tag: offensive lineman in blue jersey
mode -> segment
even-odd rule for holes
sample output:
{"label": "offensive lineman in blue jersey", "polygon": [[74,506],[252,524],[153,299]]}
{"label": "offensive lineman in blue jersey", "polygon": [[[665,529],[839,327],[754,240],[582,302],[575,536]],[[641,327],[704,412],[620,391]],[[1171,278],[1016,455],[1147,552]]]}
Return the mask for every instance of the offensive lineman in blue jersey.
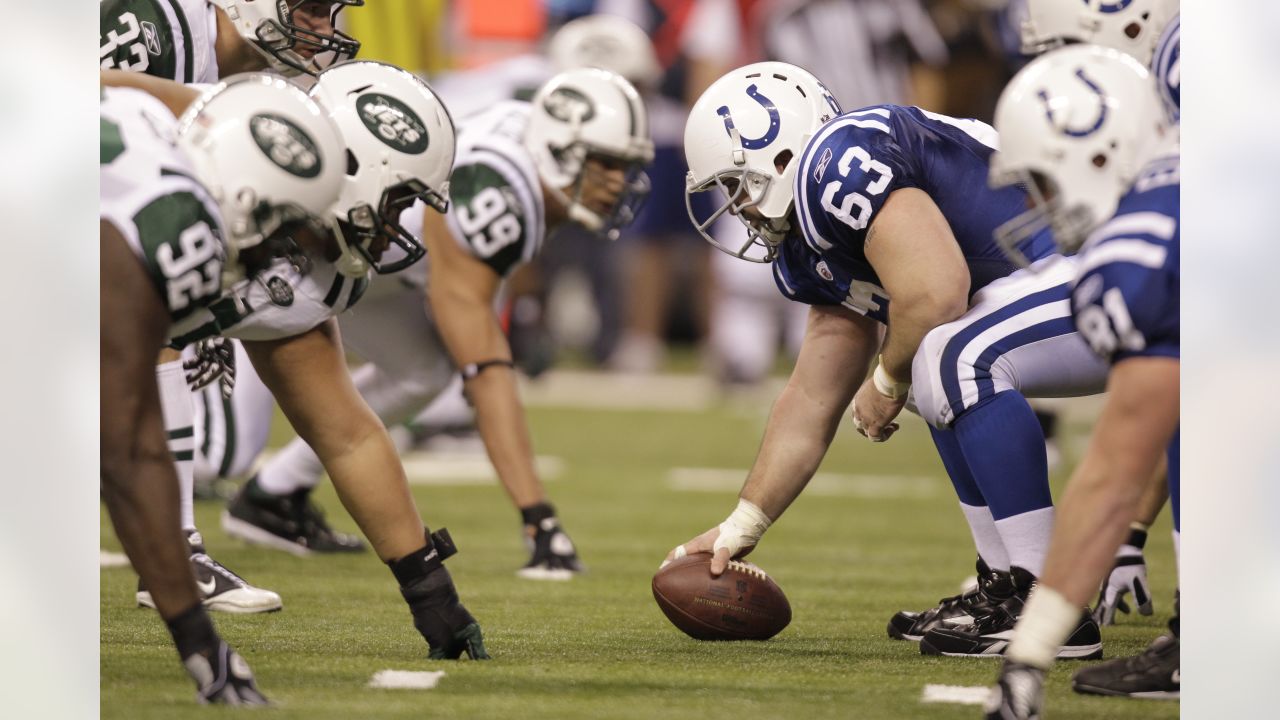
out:
{"label": "offensive lineman in blue jersey", "polygon": [[[1178,463],[1179,385],[1179,160],[1174,133],[1150,143],[1152,119],[1163,115],[1149,76],[1126,56],[1094,46],[1077,46],[1049,53],[1020,72],[1001,97],[996,117],[1005,145],[993,161],[992,185],[1020,182],[1037,188],[1032,214],[1053,226],[1055,239],[1066,253],[1080,249],[1071,303],[1073,320],[1094,351],[1110,362],[1109,396],[1086,454],[1071,479],[1062,502],[1040,585],[1018,622],[986,717],[1002,720],[1040,717],[1045,674],[1061,641],[1074,628],[1078,614],[1106,574],[1160,455],[1167,453],[1175,530],[1179,527]],[[1180,693],[1177,616],[1170,623],[1171,634],[1158,638],[1142,655],[1115,660],[1077,673],[1073,682],[1077,692],[1173,699]],[[1149,162],[1133,177],[1117,164],[1096,164],[1096,140],[1055,122],[1054,117],[1096,115],[1103,106],[1113,108],[1115,116],[1103,122],[1117,127],[1118,142],[1140,148],[1136,159]],[[1079,74],[1085,71],[1098,87],[1097,99],[1079,91]]]}
{"label": "offensive lineman in blue jersey", "polygon": [[[992,614],[1005,600],[1016,604],[1002,616],[1006,633],[1046,553],[1052,516],[1043,435],[1022,394],[1086,394],[1101,390],[1106,370],[1071,326],[1068,298],[1072,267],[1051,253],[1052,243],[1042,232],[1020,248],[1045,271],[1006,280],[1014,269],[991,237],[995,229],[1020,214],[1028,197],[1018,188],[990,190],[985,181],[997,136],[989,126],[905,107],[879,106],[841,115],[821,83],[799,67],[764,62],[733,71],[712,85],[691,111],[685,144],[690,166],[688,193],[720,189],[727,200],[710,218],[693,220],[701,232],[726,211],[747,224],[748,238],[738,247],[715,246],[739,258],[774,263],[775,280],[785,296],[812,305],[805,340],[792,377],[773,409],[758,458],[743,488],[738,508],[724,523],[672,551],[668,558],[714,549],[713,573],[754,545],[812,477],[851,398],[857,430],[874,441],[886,441],[898,427],[893,421],[914,391],[914,407],[932,425],[934,440],[956,487],[980,557],[980,588],[923,613],[899,613],[890,623],[890,636],[914,640],[945,619],[964,624]],[[1097,626],[1085,616],[1064,653],[1087,657],[1101,651]],[[947,654],[987,654],[1001,650],[1006,641],[997,638]],[[863,382],[878,351],[873,377]]]}

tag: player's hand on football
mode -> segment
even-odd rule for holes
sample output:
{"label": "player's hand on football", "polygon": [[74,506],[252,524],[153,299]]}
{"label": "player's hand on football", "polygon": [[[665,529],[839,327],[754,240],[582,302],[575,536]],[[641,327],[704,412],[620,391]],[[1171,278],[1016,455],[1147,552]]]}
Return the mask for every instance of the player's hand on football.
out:
{"label": "player's hand on football", "polygon": [[1101,589],[1094,612],[1094,618],[1099,625],[1114,625],[1117,610],[1126,614],[1130,614],[1130,607],[1125,597],[1131,592],[1139,613],[1149,617],[1153,612],[1153,603],[1149,590],[1145,561],[1142,549],[1126,543],[1118,551],[1115,562]]}
{"label": "player's hand on football", "polygon": [[234,388],[236,374],[235,355],[234,347],[229,339],[221,337],[214,337],[198,341],[195,346],[195,356],[191,359],[184,361],[185,378],[192,390],[201,389],[216,380],[220,381],[220,389],[224,398],[230,398]]}
{"label": "player's hand on football", "polygon": [[906,397],[894,400],[884,395],[876,387],[871,379],[867,379],[860,388],[855,397],[852,409],[852,415],[856,431],[874,442],[885,442],[899,429],[899,424],[894,421],[905,405]]}
{"label": "player's hand on football", "polygon": [[746,556],[754,548],[754,544],[747,546],[730,542],[719,542],[721,536],[720,527],[716,526],[686,542],[677,546],[669,552],[659,568],[664,567],[673,561],[689,555],[700,553],[709,553],[713,555],[710,569],[712,575],[717,577],[725,571],[731,559],[736,559]]}

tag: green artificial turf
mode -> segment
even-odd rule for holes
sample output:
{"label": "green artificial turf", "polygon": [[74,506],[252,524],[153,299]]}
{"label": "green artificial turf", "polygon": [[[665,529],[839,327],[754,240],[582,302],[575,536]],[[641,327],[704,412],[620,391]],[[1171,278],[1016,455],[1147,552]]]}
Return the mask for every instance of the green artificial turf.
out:
{"label": "green artificial turf", "polygon": [[[904,481],[904,493],[885,481],[851,495],[811,488],[770,531],[751,559],[770,572],[790,598],[794,622],[771,642],[707,643],[686,638],[669,624],[653,602],[649,580],[667,550],[720,521],[733,508],[735,491],[678,492],[667,485],[670,467],[748,468],[759,441],[765,407],[745,414],[737,404],[701,412],[611,411],[535,408],[529,414],[538,453],[563,459],[564,473],[546,484],[567,529],[577,542],[590,573],[565,584],[518,580],[512,572],[525,560],[517,515],[498,485],[414,486],[418,507],[432,527],[448,526],[462,552],[448,562],[463,599],[483,625],[492,662],[430,662],[390,574],[372,555],[302,558],[247,546],[225,536],[218,527],[219,504],[199,502],[196,516],[211,554],[252,582],[281,593],[286,607],[279,614],[214,617],[220,631],[248,660],[275,707],[254,715],[275,718],[735,718],[977,718],[976,706],[920,703],[924,684],[988,685],[997,669],[997,661],[920,657],[916,644],[889,640],[884,627],[895,610],[925,608],[956,589],[974,561],[969,535],[923,425],[913,418],[889,444],[873,446],[843,426],[822,472],[931,477]],[[134,607],[135,575],[126,568],[101,570],[101,706],[103,718],[160,718],[222,716],[226,709],[199,707],[162,624],[152,611]],[[1166,513],[1151,534],[1148,555],[1156,615],[1127,617],[1104,633],[1107,657],[1135,653],[1160,632],[1172,609],[1174,563]],[[1179,705],[1078,696],[1069,690],[1069,676],[1079,663],[1060,663],[1051,676],[1048,709],[1053,718],[1174,718]],[[380,669],[447,671],[437,689],[416,691],[367,689],[370,677]],[[326,481],[317,495],[336,527],[355,530]],[[120,549],[103,512],[102,547]],[[1069,425],[1067,446],[1078,449],[1084,428]],[[277,420],[275,442],[288,438],[288,426]]]}

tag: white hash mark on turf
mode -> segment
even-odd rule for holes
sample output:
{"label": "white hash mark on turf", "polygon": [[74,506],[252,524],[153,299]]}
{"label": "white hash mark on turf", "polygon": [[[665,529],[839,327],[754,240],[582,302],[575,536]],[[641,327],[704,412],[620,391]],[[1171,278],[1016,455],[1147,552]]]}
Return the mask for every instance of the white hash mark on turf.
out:
{"label": "white hash mark on turf", "polygon": [[395,689],[431,689],[436,687],[440,679],[447,674],[443,671],[417,671],[381,670],[374,674],[368,686],[372,688]]}
{"label": "white hash mark on turf", "polygon": [[981,686],[962,686],[931,684],[927,684],[922,691],[921,703],[950,703],[970,705],[985,705],[990,693],[990,688]]}
{"label": "white hash mark on turf", "polygon": [[[936,495],[941,483],[936,479],[928,476],[827,473],[816,473],[806,490],[809,495],[836,497],[854,497],[868,499],[928,498]],[[667,486],[672,490],[690,492],[713,492],[732,491],[740,489],[748,471],[744,469],[674,467],[667,473]]]}
{"label": "white hash mark on turf", "polygon": [[127,557],[123,554],[104,550],[100,550],[100,568],[107,568],[128,567],[130,563]]}

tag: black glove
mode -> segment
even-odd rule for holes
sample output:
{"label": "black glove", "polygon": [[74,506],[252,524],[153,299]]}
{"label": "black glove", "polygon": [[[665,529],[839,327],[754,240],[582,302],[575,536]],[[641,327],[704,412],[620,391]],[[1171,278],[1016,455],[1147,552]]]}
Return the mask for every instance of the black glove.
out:
{"label": "black glove", "polygon": [[203,704],[217,704],[258,706],[271,704],[257,688],[251,669],[239,654],[221,640],[208,654],[201,652],[194,653],[183,659],[184,666],[195,681],[198,689],[197,699]]}
{"label": "black glove", "polygon": [[198,341],[195,346],[195,358],[183,362],[183,367],[186,372],[186,379],[192,390],[198,390],[210,384],[215,380],[219,380],[222,397],[229,399],[234,389],[236,372],[234,347],[229,339],[222,337],[214,337]]}

